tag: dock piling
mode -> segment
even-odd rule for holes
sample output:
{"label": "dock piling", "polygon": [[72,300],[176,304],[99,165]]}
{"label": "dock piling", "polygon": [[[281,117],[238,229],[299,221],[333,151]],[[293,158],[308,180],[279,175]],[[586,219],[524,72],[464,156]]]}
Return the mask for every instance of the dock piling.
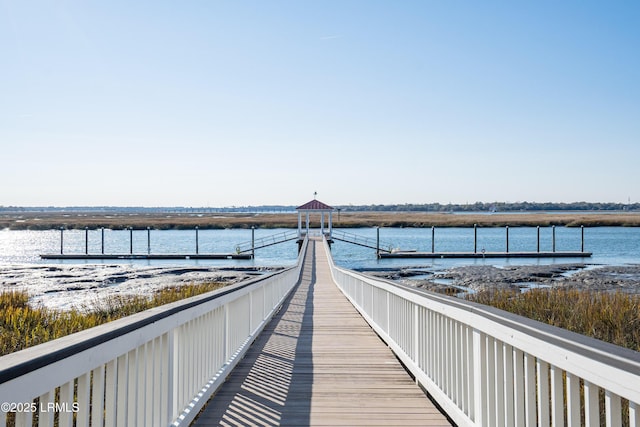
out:
{"label": "dock piling", "polygon": [[477,224],[474,224],[474,253],[477,253]]}
{"label": "dock piling", "polygon": [[255,257],[255,228],[253,225],[251,228],[251,256],[253,260]]}
{"label": "dock piling", "polygon": [[509,226],[505,226],[506,238],[506,253],[510,252],[509,251]]}
{"label": "dock piling", "polygon": [[434,253],[435,253],[435,228],[433,225],[431,228],[431,252]]}

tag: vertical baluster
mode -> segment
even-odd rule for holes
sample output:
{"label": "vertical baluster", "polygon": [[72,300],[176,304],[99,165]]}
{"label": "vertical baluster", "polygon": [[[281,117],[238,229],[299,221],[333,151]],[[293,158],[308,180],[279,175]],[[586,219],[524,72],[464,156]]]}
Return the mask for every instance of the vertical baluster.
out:
{"label": "vertical baluster", "polygon": [[513,349],[509,344],[503,344],[503,356],[504,360],[503,379],[503,385],[505,404],[505,424],[508,426],[514,425],[514,398],[515,394],[514,387],[515,384],[514,379],[514,372]]}
{"label": "vertical baluster", "polygon": [[62,410],[58,412],[58,419],[59,417],[58,426],[61,427],[71,427],[73,422],[73,416],[72,407],[74,400],[74,385],[75,381],[73,380],[60,386],[59,395],[59,403]]}
{"label": "vertical baluster", "polygon": [[617,395],[608,390],[605,390],[605,398],[606,420],[606,426],[611,427],[622,426],[621,411],[621,398]]}
{"label": "vertical baluster", "polygon": [[534,356],[525,353],[524,356],[525,390],[525,401],[526,423],[526,427],[531,427],[536,426],[537,413],[536,408],[536,391],[537,387],[536,374],[536,362]]}
{"label": "vertical baluster", "polygon": [[495,340],[492,336],[487,336],[487,343],[486,347],[487,357],[487,386],[486,390],[488,401],[488,425],[495,426],[497,421],[497,417],[496,378],[496,361]]}
{"label": "vertical baluster", "polygon": [[473,363],[474,379],[474,391],[473,395],[474,407],[474,420],[476,425],[489,425],[488,420],[488,398],[486,390],[486,381],[488,376],[487,367],[487,347],[486,336],[478,330],[473,330],[473,354],[475,355]]}
{"label": "vertical baluster", "polygon": [[48,411],[49,406],[55,402],[55,390],[53,390],[44,394],[39,397],[39,415],[38,413],[39,425],[41,427],[54,427],[54,412],[49,410]]}
{"label": "vertical baluster", "polygon": [[453,377],[454,381],[453,385],[454,389],[453,399],[455,404],[460,408],[462,408],[463,403],[461,382],[460,384],[460,378],[462,374],[461,369],[462,338],[461,335],[462,333],[459,322],[453,320],[453,327],[454,343],[453,352],[453,360],[452,360],[454,371]]}
{"label": "vertical baluster", "polygon": [[163,345],[166,340],[166,334],[156,338],[153,345],[153,384],[152,389],[153,391],[151,399],[153,404],[151,412],[151,417],[147,419],[150,425],[160,425],[162,418],[162,411],[164,407],[163,400],[166,395],[166,391],[163,391],[163,382],[165,378],[163,366]]}
{"label": "vertical baluster", "polygon": [[586,427],[596,427],[600,425],[599,416],[599,389],[596,385],[592,384],[585,380],[584,383],[585,426]]}
{"label": "vertical baluster", "polygon": [[555,427],[564,427],[564,395],[563,391],[564,389],[562,371],[559,367],[551,365],[551,409],[552,425]]}
{"label": "vertical baluster", "polygon": [[144,357],[143,362],[145,371],[144,388],[145,391],[144,396],[144,411],[140,411],[139,413],[144,413],[143,419],[145,425],[153,425],[153,412],[154,406],[153,402],[155,397],[154,395],[155,367],[155,351],[156,339],[151,339],[144,347]]}
{"label": "vertical baluster", "polygon": [[88,427],[90,419],[90,395],[91,373],[89,372],[77,378],[77,396],[78,410],[76,414],[76,427]]}
{"label": "vertical baluster", "polygon": [[117,405],[116,420],[118,426],[125,426],[128,420],[128,406],[129,402],[128,395],[128,354],[125,354],[117,358]]}
{"label": "vertical baluster", "polygon": [[633,402],[629,402],[629,426],[632,427],[640,427],[640,409],[639,405]]}
{"label": "vertical baluster", "polygon": [[567,398],[566,396],[567,404],[567,424],[569,427],[580,426],[580,390],[579,377],[567,372],[566,375]]}
{"label": "vertical baluster", "polygon": [[513,391],[514,408],[513,425],[520,426],[525,426],[525,401],[527,397],[525,391],[525,377],[524,354],[520,349],[513,348],[513,374],[514,376]]}
{"label": "vertical baluster", "polygon": [[151,368],[147,358],[147,345],[150,343],[145,343],[138,347],[137,352],[136,366],[137,372],[136,387],[137,385],[136,402],[137,400],[135,419],[135,425],[140,426],[149,425],[146,421],[147,407],[147,393],[151,393],[151,389],[147,389],[147,378],[148,372]]}
{"label": "vertical baluster", "polygon": [[471,360],[472,356],[471,342],[472,338],[471,329],[466,325],[461,323],[463,333],[462,336],[462,344],[463,348],[462,355],[462,378],[461,378],[463,389],[463,394],[462,398],[464,402],[465,413],[471,417],[472,405],[472,398],[471,394],[473,389],[473,376]]}
{"label": "vertical baluster", "polygon": [[117,398],[116,400],[118,386],[117,379],[117,371],[118,367],[117,358],[107,363],[106,367],[105,386],[105,427],[111,427],[116,426],[117,418]]}
{"label": "vertical baluster", "polygon": [[105,380],[105,369],[104,365],[102,365],[92,371],[91,400],[91,424],[94,426],[102,426],[104,418]]}
{"label": "vertical baluster", "polygon": [[139,388],[138,379],[139,372],[138,359],[138,349],[133,349],[128,353],[127,368],[127,389],[128,399],[127,418],[129,426],[136,425],[137,413],[139,411],[140,403],[138,400],[138,386]]}
{"label": "vertical baluster", "polygon": [[15,427],[31,427],[33,422],[33,413],[29,410],[24,410],[15,413]]}
{"label": "vertical baluster", "polygon": [[538,396],[538,424],[542,427],[549,426],[550,417],[549,410],[550,393],[549,392],[549,364],[538,359],[537,362],[537,374]]}
{"label": "vertical baluster", "polygon": [[161,423],[164,425],[168,424],[176,418],[178,410],[178,395],[180,374],[181,374],[179,367],[182,361],[179,356],[180,338],[181,328],[177,327],[168,333],[166,343],[167,347],[166,352],[167,373],[168,372],[166,383],[168,392],[167,399],[167,405],[165,409],[165,422]]}

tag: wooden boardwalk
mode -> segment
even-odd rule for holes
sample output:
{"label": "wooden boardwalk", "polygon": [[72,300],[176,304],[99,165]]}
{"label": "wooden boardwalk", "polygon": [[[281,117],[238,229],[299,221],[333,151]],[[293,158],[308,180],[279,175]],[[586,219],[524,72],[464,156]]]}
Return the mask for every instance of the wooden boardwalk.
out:
{"label": "wooden boardwalk", "polygon": [[232,373],[230,377],[194,422],[193,426],[330,426],[400,426],[451,426],[449,422],[417,386],[388,348],[371,329],[333,283],[325,253],[320,242],[311,240],[304,263],[303,279],[279,313],[267,327]]}

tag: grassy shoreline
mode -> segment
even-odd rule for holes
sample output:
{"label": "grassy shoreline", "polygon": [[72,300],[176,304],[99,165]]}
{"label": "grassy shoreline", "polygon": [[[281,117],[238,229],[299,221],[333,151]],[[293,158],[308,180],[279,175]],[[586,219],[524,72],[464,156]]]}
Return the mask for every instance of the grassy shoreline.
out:
{"label": "grassy shoreline", "polygon": [[0,291],[0,356],[8,354],[121,318],[155,307],[167,304],[222,288],[226,284],[215,282],[208,283],[173,286],[158,290],[150,295],[134,295],[116,296],[92,303],[82,310],[60,311],[41,306],[32,306],[29,302],[29,294],[25,291]]}
{"label": "grassy shoreline", "polygon": [[[263,228],[298,228],[298,214],[290,213],[230,213],[202,214],[180,213],[121,213],[117,214],[73,213],[27,213],[16,214],[0,214],[0,229],[23,230],[48,230],[63,227],[68,229],[101,228],[121,229],[131,227],[139,229],[149,227],[153,229],[191,229],[197,226],[202,229],[246,228],[256,227]],[[571,212],[549,213],[497,213],[493,214],[477,213],[460,214],[417,212],[342,212],[333,214],[333,226],[337,228],[378,227],[471,227],[475,224],[482,227],[523,226],[552,226],[586,227],[609,226],[640,227],[640,213],[579,213]],[[319,215],[311,215],[312,226],[319,226],[320,219]]]}

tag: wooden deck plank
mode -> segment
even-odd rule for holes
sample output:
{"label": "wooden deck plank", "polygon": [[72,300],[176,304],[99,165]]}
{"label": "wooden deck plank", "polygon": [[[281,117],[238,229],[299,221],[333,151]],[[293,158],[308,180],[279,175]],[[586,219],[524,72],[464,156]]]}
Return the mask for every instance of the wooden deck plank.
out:
{"label": "wooden deck plank", "polygon": [[196,420],[193,426],[228,426],[251,425],[278,426],[343,426],[347,425],[386,426],[392,425],[451,426],[449,422],[416,385],[389,349],[371,329],[333,283],[325,253],[319,242],[311,241],[303,270],[303,280],[277,316],[266,328],[220,390],[216,393]]}

